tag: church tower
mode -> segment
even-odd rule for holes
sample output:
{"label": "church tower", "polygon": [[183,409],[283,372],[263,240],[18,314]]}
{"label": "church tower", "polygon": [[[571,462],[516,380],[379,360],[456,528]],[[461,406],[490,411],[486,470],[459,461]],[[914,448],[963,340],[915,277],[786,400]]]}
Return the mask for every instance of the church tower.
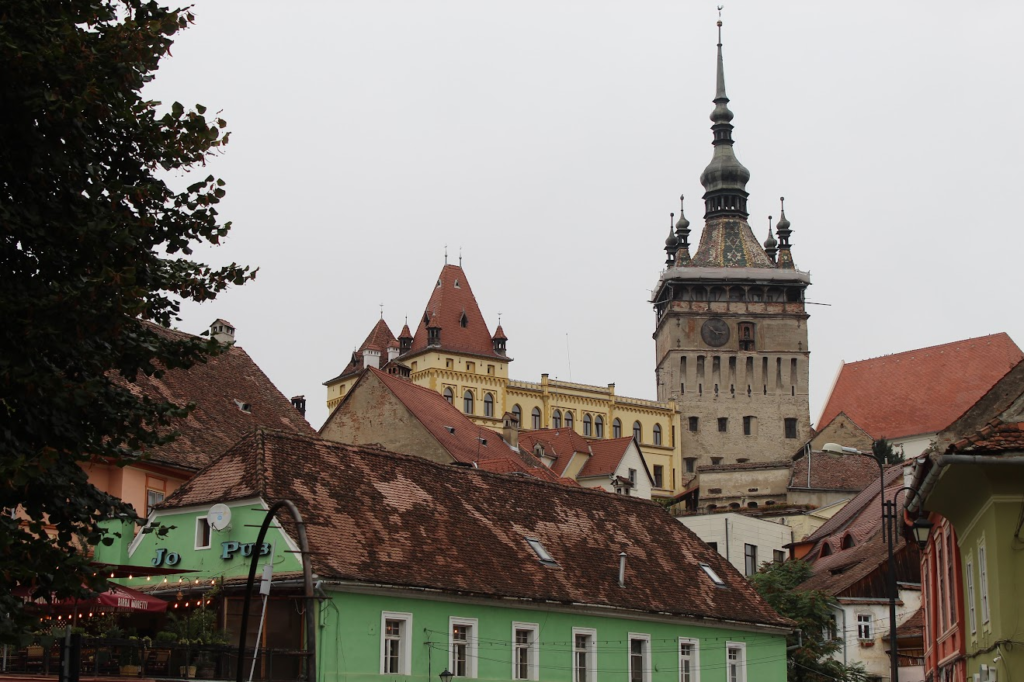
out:
{"label": "church tower", "polygon": [[712,115],[713,158],[700,177],[704,189],[705,223],[696,252],[690,257],[690,223],[682,214],[670,231],[664,247],[668,258],[653,295],[659,401],[676,400],[680,408],[679,433],[686,477],[692,477],[699,465],[754,463],[790,458],[809,437],[807,313],[805,309],[805,291],[811,280],[808,273],[796,269],[791,252],[791,227],[781,207],[774,237],[769,216],[768,237],[762,248],[748,223],[746,184],[751,174],[734,156],[732,113],[726,93],[719,20],[716,93]]}

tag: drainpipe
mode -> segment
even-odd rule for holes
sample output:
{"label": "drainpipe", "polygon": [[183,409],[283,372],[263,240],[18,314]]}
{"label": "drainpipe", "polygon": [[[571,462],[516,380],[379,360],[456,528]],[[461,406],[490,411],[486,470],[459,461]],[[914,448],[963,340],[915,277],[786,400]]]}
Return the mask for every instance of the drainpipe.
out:
{"label": "drainpipe", "polygon": [[619,554],[619,570],[618,583],[620,587],[625,587],[625,575],[626,561],[627,555],[624,551]]}
{"label": "drainpipe", "polygon": [[725,551],[726,549],[725,557],[728,561],[730,560],[729,529],[728,517],[723,517],[725,530]]}

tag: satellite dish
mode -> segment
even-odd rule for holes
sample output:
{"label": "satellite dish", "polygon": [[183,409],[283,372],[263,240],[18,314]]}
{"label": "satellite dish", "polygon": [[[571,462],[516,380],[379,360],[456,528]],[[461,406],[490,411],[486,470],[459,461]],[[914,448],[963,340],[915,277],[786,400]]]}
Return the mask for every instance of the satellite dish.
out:
{"label": "satellite dish", "polygon": [[210,526],[213,530],[218,531],[224,530],[230,524],[231,518],[231,510],[226,504],[219,503],[212,506],[209,511],[207,519]]}

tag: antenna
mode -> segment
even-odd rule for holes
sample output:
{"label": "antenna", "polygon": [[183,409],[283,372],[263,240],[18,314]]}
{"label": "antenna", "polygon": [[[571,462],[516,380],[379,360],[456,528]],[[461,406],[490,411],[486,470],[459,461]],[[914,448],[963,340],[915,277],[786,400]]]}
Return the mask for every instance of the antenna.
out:
{"label": "antenna", "polygon": [[215,531],[220,531],[228,528],[232,516],[230,508],[226,504],[218,503],[211,507],[207,515],[207,521],[211,529]]}

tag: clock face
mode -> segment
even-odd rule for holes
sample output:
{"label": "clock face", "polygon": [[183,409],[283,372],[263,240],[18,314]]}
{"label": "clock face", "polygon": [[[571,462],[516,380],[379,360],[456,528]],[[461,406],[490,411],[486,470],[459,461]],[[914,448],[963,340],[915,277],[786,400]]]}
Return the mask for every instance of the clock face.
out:
{"label": "clock face", "polygon": [[724,345],[730,339],[730,330],[727,322],[720,318],[711,318],[704,323],[701,329],[701,336],[704,342],[710,346],[717,347]]}

